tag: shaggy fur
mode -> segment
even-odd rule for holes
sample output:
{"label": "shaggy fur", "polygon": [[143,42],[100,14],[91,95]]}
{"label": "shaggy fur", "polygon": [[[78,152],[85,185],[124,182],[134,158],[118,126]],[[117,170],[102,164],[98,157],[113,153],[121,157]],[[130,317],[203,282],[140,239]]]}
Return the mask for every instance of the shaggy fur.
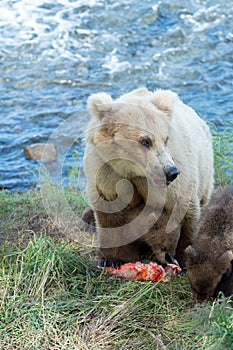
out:
{"label": "shaggy fur", "polygon": [[[194,229],[200,214],[201,206],[208,201],[213,186],[213,160],[212,143],[209,129],[203,120],[189,107],[183,104],[177,95],[171,91],[161,90],[150,92],[144,87],[124,95],[115,101],[106,93],[93,94],[88,100],[88,105],[92,118],[87,128],[86,147],[84,159],[84,168],[87,179],[87,192],[92,209],[94,213],[100,250],[100,258],[124,261],[135,261],[141,258],[142,247],[148,246],[162,263],[166,262],[166,254],[177,258],[180,264],[184,264],[184,249],[190,244]],[[175,176],[171,173],[177,170]]]}
{"label": "shaggy fur", "polygon": [[[195,294],[195,298],[200,301],[208,299],[215,289],[220,292],[221,288],[225,291],[228,296],[230,288],[233,293],[233,284],[231,268],[231,262],[233,258],[233,186],[230,186],[223,189],[219,190],[211,200],[208,206],[204,209],[199,223],[193,239],[192,246],[186,247],[186,254],[187,258],[186,265],[190,282]],[[227,286],[228,283],[232,285],[229,289]]]}

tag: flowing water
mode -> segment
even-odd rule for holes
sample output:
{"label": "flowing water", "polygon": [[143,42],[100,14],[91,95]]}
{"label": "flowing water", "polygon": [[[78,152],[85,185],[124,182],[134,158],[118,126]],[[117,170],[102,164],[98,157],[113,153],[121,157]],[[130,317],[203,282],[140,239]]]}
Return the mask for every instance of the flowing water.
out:
{"label": "flowing water", "polygon": [[34,143],[52,141],[59,150],[58,160],[50,165],[54,173],[59,172],[65,182],[69,176],[69,169],[74,163],[79,152],[79,162],[81,166],[83,150],[83,133],[89,117],[86,108],[87,97],[94,92],[105,91],[115,97],[142,85],[152,90],[159,88],[171,89],[178,93],[185,103],[189,104],[206,120],[213,121],[220,127],[225,125],[233,117],[233,10],[232,1],[177,0],[145,1],[135,0],[1,0],[0,7],[0,187],[12,189],[27,189],[38,184],[39,162],[25,159],[23,148]]}

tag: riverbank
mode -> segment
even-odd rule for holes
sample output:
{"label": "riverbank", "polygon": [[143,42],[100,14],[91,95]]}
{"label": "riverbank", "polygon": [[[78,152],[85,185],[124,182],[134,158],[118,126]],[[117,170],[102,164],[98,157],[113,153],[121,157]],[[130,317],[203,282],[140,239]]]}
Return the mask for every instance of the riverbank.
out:
{"label": "riverbank", "polygon": [[[94,257],[94,248],[84,246],[66,239],[64,232],[60,232],[44,210],[42,200],[38,193],[10,194],[1,194],[1,202],[4,208],[1,212],[1,237],[7,232],[9,240],[0,247],[0,288],[1,292],[0,325],[1,330],[0,341],[2,349],[35,349],[104,350],[179,349],[184,350],[231,349],[233,336],[233,320],[232,309],[225,299],[223,303],[210,301],[203,307],[195,307],[191,290],[187,276],[178,276],[166,283],[141,282],[120,279],[96,268]],[[73,201],[73,208],[78,212],[82,206],[76,201],[71,191],[70,197]]]}

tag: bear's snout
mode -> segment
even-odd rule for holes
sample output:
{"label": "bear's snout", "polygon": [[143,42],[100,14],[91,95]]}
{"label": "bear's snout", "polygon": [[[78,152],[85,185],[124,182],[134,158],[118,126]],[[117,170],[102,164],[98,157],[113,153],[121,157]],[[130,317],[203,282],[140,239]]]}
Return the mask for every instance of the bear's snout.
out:
{"label": "bear's snout", "polygon": [[166,182],[168,186],[172,181],[174,181],[176,179],[180,172],[178,168],[176,166],[172,165],[173,166],[168,166],[164,167],[164,171],[166,178]]}

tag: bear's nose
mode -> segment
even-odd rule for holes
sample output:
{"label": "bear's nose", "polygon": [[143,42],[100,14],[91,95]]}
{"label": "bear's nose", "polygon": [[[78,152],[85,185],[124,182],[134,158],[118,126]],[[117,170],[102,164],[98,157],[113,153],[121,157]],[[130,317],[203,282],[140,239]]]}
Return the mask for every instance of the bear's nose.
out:
{"label": "bear's nose", "polygon": [[168,166],[170,167],[165,167],[164,170],[166,178],[166,182],[168,186],[172,181],[174,181],[179,174],[180,173],[179,169],[175,166]]}

